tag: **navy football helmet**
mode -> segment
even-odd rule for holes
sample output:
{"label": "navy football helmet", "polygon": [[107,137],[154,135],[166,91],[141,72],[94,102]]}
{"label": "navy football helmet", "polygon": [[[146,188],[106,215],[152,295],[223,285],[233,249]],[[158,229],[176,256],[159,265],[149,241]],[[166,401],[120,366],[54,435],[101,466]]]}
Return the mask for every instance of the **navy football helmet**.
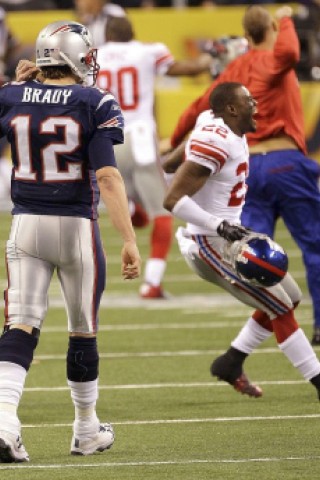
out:
{"label": "navy football helmet", "polygon": [[282,247],[265,235],[252,232],[239,241],[234,242],[230,245],[229,258],[230,262],[241,279],[253,285],[265,287],[273,286],[280,282],[286,274],[288,269],[288,256]]}

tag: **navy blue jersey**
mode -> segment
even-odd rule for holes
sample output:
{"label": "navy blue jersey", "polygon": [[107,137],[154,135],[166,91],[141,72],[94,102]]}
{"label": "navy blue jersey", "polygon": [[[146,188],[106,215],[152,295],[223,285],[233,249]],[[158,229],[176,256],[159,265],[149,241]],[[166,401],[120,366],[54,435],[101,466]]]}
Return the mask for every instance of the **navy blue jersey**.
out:
{"label": "navy blue jersey", "polygon": [[23,213],[70,216],[77,216],[94,219],[97,217],[97,206],[99,199],[95,171],[105,166],[115,166],[112,144],[123,143],[123,117],[119,106],[112,95],[96,88],[77,85],[54,85],[42,84],[34,80],[25,82],[14,82],[4,85],[0,90],[0,136],[6,136],[11,145],[13,166],[12,189],[13,213]]}

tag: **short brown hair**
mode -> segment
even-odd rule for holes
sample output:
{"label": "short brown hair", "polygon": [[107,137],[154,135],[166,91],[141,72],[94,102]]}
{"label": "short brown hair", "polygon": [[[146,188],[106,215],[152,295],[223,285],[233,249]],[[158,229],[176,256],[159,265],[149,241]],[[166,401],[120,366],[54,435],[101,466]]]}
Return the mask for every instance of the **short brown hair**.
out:
{"label": "short brown hair", "polygon": [[256,5],[248,7],[242,21],[243,27],[246,35],[250,37],[256,46],[261,43],[265,40],[266,33],[271,26],[273,21],[271,15],[264,7]]}
{"label": "short brown hair", "polygon": [[67,77],[71,75],[75,76],[71,68],[67,65],[62,65],[64,66],[49,66],[41,67],[41,71],[43,75],[44,78],[49,79],[61,79]]}

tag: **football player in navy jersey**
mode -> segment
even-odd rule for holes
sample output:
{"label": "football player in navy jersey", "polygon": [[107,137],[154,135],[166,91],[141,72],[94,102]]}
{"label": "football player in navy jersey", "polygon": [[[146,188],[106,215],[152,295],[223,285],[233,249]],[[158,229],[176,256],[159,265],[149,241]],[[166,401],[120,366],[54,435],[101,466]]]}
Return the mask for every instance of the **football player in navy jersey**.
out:
{"label": "football player in navy jersey", "polygon": [[119,106],[112,95],[84,85],[89,75],[95,80],[98,69],[90,35],[84,26],[75,22],[61,21],[49,25],[40,32],[36,42],[36,73],[41,72],[42,82],[33,79],[8,83],[0,89],[0,133],[10,141],[13,161],[12,183],[13,219],[10,235],[6,248],[6,257],[8,272],[8,286],[5,293],[5,321],[4,332],[0,339],[0,462],[28,462],[29,457],[21,441],[21,427],[17,412],[26,376],[32,360],[48,305],[48,289],[53,273],[56,268],[65,301],[68,319],[69,343],[67,355],[67,377],[75,410],[71,454],[87,455],[110,448],[115,440],[111,424],[100,422],[95,411],[98,395],[98,368],[99,358],[96,339],[99,303],[105,284],[105,259],[97,222],[97,207],[100,193],[107,208],[111,220],[123,239],[122,258],[122,274],[125,279],[134,279],[140,275],[141,261],[129,213],[124,185],[115,163],[113,145],[123,141],[123,118]]}

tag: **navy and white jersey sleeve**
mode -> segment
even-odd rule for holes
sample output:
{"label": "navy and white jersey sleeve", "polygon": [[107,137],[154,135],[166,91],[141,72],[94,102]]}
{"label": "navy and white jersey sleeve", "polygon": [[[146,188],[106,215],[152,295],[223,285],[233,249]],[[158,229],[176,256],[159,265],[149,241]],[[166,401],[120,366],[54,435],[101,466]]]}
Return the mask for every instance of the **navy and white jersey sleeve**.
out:
{"label": "navy and white jersey sleeve", "polygon": [[118,104],[112,96],[95,88],[78,85],[54,85],[44,84],[34,81],[13,82],[0,88],[0,134],[6,136],[10,144],[13,164],[12,184],[11,193],[14,206],[13,213],[30,213],[50,215],[77,216],[93,219],[97,217],[97,206],[100,198],[94,171],[108,165],[115,166],[113,145],[123,142],[123,118]]}
{"label": "navy and white jersey sleeve", "polygon": [[89,146],[89,162],[90,166],[94,171],[105,166],[116,166],[115,159],[111,145],[122,143],[124,142],[123,135],[124,121],[119,104],[116,101],[113,95],[107,92],[97,91],[101,93],[101,97],[98,97],[98,102],[94,112],[96,125]]}

